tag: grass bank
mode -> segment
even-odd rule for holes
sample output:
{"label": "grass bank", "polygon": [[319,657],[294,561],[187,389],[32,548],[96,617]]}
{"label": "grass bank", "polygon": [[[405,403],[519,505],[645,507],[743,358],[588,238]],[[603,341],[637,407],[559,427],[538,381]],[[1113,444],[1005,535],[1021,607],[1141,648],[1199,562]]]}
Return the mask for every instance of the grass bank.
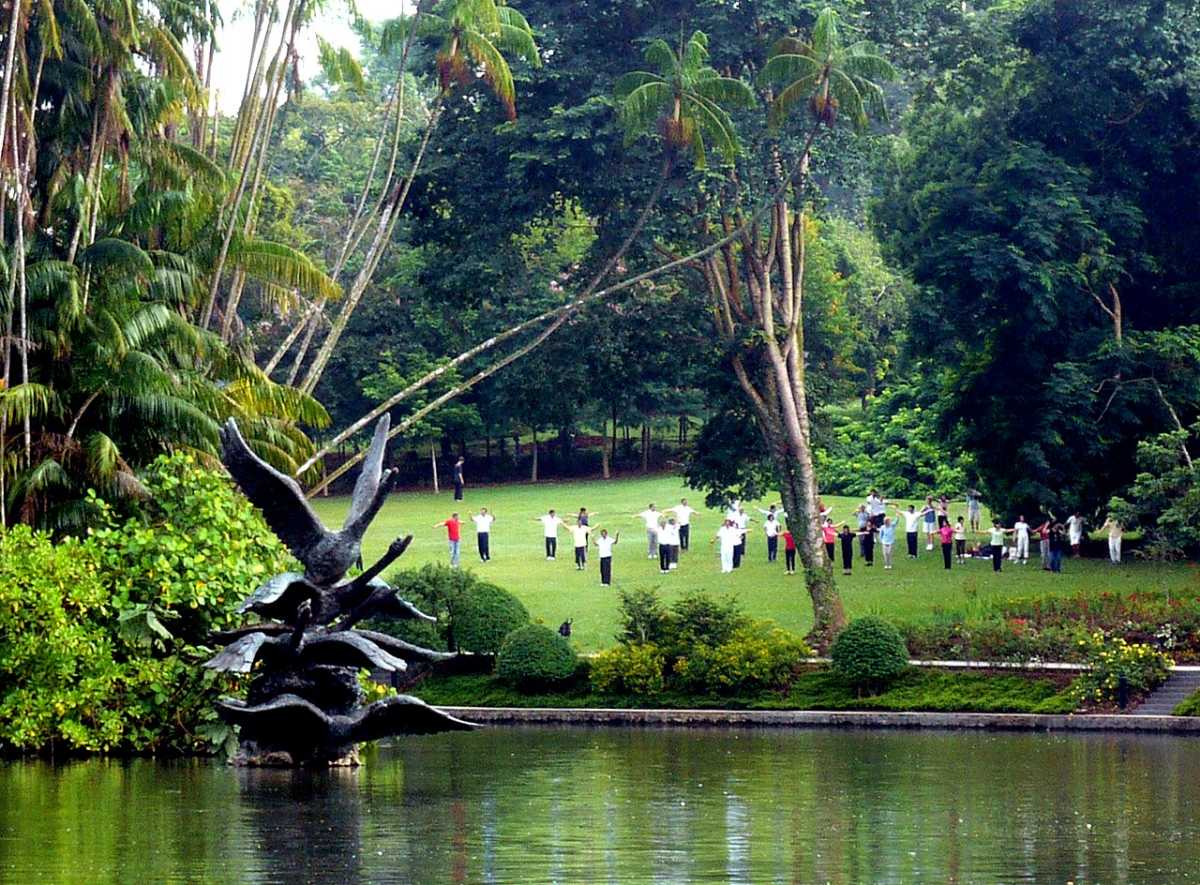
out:
{"label": "grass bank", "polygon": [[508,707],[617,708],[808,710],[870,710],[904,712],[1071,713],[1076,707],[1065,687],[1069,678],[993,673],[965,673],[911,669],[898,678],[885,692],[872,696],[860,696],[825,667],[798,676],[786,692],[765,692],[737,697],[665,693],[643,698],[594,692],[584,678],[565,690],[530,695],[513,689],[491,676],[459,676],[430,679],[411,692],[432,704],[446,706]]}

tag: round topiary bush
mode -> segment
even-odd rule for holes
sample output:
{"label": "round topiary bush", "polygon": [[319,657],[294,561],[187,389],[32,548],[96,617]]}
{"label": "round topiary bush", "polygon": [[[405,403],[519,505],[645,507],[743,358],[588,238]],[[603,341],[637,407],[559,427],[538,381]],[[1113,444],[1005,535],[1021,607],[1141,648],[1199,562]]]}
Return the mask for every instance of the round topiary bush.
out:
{"label": "round topiary bush", "polygon": [[907,668],[908,651],[903,637],[897,628],[880,618],[867,616],[855,620],[837,636],[831,649],[832,664],[836,673],[853,686],[870,691],[879,691]]}
{"label": "round topiary bush", "polygon": [[523,691],[531,691],[560,685],[571,680],[575,675],[577,664],[576,653],[565,638],[543,625],[529,624],[510,633],[504,640],[497,655],[496,674],[502,680]]}
{"label": "round topiary bush", "polygon": [[530,616],[524,605],[512,594],[496,585],[481,581],[473,581],[466,585],[460,595],[450,605],[449,641],[453,649],[491,655],[497,654],[506,637],[515,630],[529,624]]}

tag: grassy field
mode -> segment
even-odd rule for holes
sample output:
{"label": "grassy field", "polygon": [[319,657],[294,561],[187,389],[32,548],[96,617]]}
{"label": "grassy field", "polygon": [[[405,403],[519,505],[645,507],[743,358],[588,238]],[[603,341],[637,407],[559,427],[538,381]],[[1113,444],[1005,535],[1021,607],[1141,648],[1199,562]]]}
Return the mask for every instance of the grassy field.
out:
{"label": "grassy field", "polygon": [[[752,525],[743,567],[728,576],[720,573],[717,551],[709,542],[719,525],[720,513],[707,511],[693,517],[692,550],[682,554],[678,571],[661,576],[657,560],[647,560],[643,524],[635,515],[653,501],[661,510],[687,497],[692,506],[701,507],[703,496],[689,491],[676,476],[657,476],[620,480],[468,487],[464,502],[454,502],[451,493],[407,492],[394,494],[375,521],[364,543],[364,559],[369,565],[394,537],[411,532],[415,540],[399,564],[407,568],[448,560],[445,528],[433,527],[457,508],[465,522],[462,549],[462,565],[511,591],[523,601],[533,616],[552,626],[573,618],[575,643],[582,652],[612,646],[617,624],[617,588],[657,587],[667,599],[692,589],[735,595],[748,613],[802,633],[810,627],[811,609],[801,575],[785,576],[781,549],[778,563],[768,564],[760,520]],[[1066,560],[1061,576],[1042,571],[1038,565],[1006,565],[1002,573],[994,575],[989,562],[974,560],[945,572],[939,550],[925,552],[914,562],[903,556],[903,532],[893,571],[882,570],[877,550],[875,568],[866,568],[856,558],[853,576],[836,578],[849,615],[877,614],[899,621],[920,621],[936,610],[969,611],[991,598],[1086,591],[1124,593],[1162,588],[1199,594],[1197,570],[1189,567],[1133,562],[1115,568],[1098,560]],[[601,587],[593,546],[586,572],[574,569],[570,536],[561,531],[557,561],[545,561],[541,526],[534,519],[553,506],[563,518],[572,517],[584,505],[595,515],[591,527],[622,532],[614,554],[614,588]],[[492,560],[483,564],[476,555],[474,533],[466,515],[485,505],[498,516],[492,530]],[[349,499],[327,498],[313,502],[326,524],[340,525]],[[836,522],[849,517],[859,501],[827,496]],[[951,515],[965,514],[965,505],[955,504]]]}

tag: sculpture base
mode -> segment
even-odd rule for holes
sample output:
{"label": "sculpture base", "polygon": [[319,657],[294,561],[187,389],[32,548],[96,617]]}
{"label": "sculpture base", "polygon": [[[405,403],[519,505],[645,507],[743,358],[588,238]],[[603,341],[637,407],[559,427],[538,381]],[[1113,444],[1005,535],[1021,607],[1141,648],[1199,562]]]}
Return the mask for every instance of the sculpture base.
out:
{"label": "sculpture base", "polygon": [[351,747],[336,758],[299,756],[287,750],[267,748],[251,742],[245,742],[240,745],[237,753],[228,760],[228,764],[237,767],[260,768],[355,768],[362,765],[362,760],[357,747]]}

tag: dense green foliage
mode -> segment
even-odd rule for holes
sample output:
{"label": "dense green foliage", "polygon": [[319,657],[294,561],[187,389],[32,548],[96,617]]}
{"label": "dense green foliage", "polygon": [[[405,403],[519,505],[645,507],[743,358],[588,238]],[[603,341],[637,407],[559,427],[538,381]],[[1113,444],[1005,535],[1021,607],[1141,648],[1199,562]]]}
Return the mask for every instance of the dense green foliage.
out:
{"label": "dense green foliage", "polygon": [[715,695],[739,695],[787,685],[800,663],[813,652],[799,637],[769,622],[751,620],[734,597],[717,598],[697,591],[686,592],[667,607],[655,591],[642,589],[620,592],[621,629],[617,637],[619,644],[600,653],[592,662],[591,679],[596,691],[611,694],[624,692],[637,696],[652,696],[668,691]]}
{"label": "dense green foliage", "polygon": [[1195,323],[1200,319],[1200,277],[1191,243],[1199,232],[1193,207],[1200,192],[1200,172],[1193,161],[1200,139],[1195,112],[1200,89],[1194,62],[1200,49],[1200,28],[1190,2],[1145,0],[1119,4],[1033,1],[969,17],[966,30],[952,36],[943,88],[931,88],[916,98],[896,153],[897,170],[876,206],[875,219],[893,257],[909,269],[922,294],[911,303],[910,350],[922,376],[936,386],[941,422],[976,459],[986,491],[997,508],[1006,512],[1097,511],[1134,479],[1134,454],[1139,440],[1175,428],[1175,412],[1189,425],[1200,401]]}
{"label": "dense green foliage", "polygon": [[204,647],[210,630],[231,626],[238,603],[266,578],[289,567],[290,558],[251,507],[221,476],[200,468],[189,454],[158,457],[140,479],[152,497],[121,521],[110,505],[92,495],[87,500],[98,526],[83,540],[67,537],[56,543],[19,525],[0,535],[0,591],[9,595],[0,606],[0,669],[5,687],[0,705],[0,746],[19,752],[197,752],[223,747],[233,735],[217,718],[211,704],[231,686],[228,678],[199,666],[211,653]]}
{"label": "dense green foliage", "polygon": [[388,576],[389,583],[397,589],[398,596],[412,603],[425,613],[438,618],[436,625],[421,621],[384,621],[373,625],[378,629],[430,648],[495,655],[509,632],[529,624],[530,618],[527,609],[513,594],[479,577],[473,572],[437,564],[428,564],[418,569],[399,569]]}
{"label": "dense green foliage", "polygon": [[1139,554],[1157,559],[1195,558],[1200,551],[1200,470],[1190,461],[1191,451],[1200,440],[1200,420],[1188,430],[1171,431],[1139,442],[1137,453],[1137,476],[1123,497],[1114,497],[1109,506],[1111,514],[1127,528],[1140,529],[1145,539]]}
{"label": "dense green foliage", "polygon": [[1186,716],[1200,716],[1200,692],[1196,692],[1185,699],[1178,704],[1173,711],[1173,715]]}
{"label": "dense green foliage", "polygon": [[498,679],[524,692],[555,687],[575,677],[578,660],[576,653],[568,641],[550,628],[537,624],[528,624],[509,633],[501,644],[496,661],[496,675]]}
{"label": "dense green foliage", "polygon": [[113,593],[113,603],[123,610],[126,629],[140,628],[148,640],[165,640],[160,630],[165,624],[172,640],[188,645],[206,645],[210,631],[234,627],[243,620],[235,614],[240,603],[268,578],[295,567],[287,551],[258,515],[224,477],[200,466],[191,454],[182,453],[158,457],[140,477],[148,498],[123,521],[111,507],[93,496],[87,500],[97,511],[89,536]]}
{"label": "dense green foliage", "polygon": [[908,667],[908,651],[903,637],[897,628],[880,618],[869,616],[854,620],[837,637],[830,651],[833,670],[849,684],[861,690],[876,691],[886,686]]}

